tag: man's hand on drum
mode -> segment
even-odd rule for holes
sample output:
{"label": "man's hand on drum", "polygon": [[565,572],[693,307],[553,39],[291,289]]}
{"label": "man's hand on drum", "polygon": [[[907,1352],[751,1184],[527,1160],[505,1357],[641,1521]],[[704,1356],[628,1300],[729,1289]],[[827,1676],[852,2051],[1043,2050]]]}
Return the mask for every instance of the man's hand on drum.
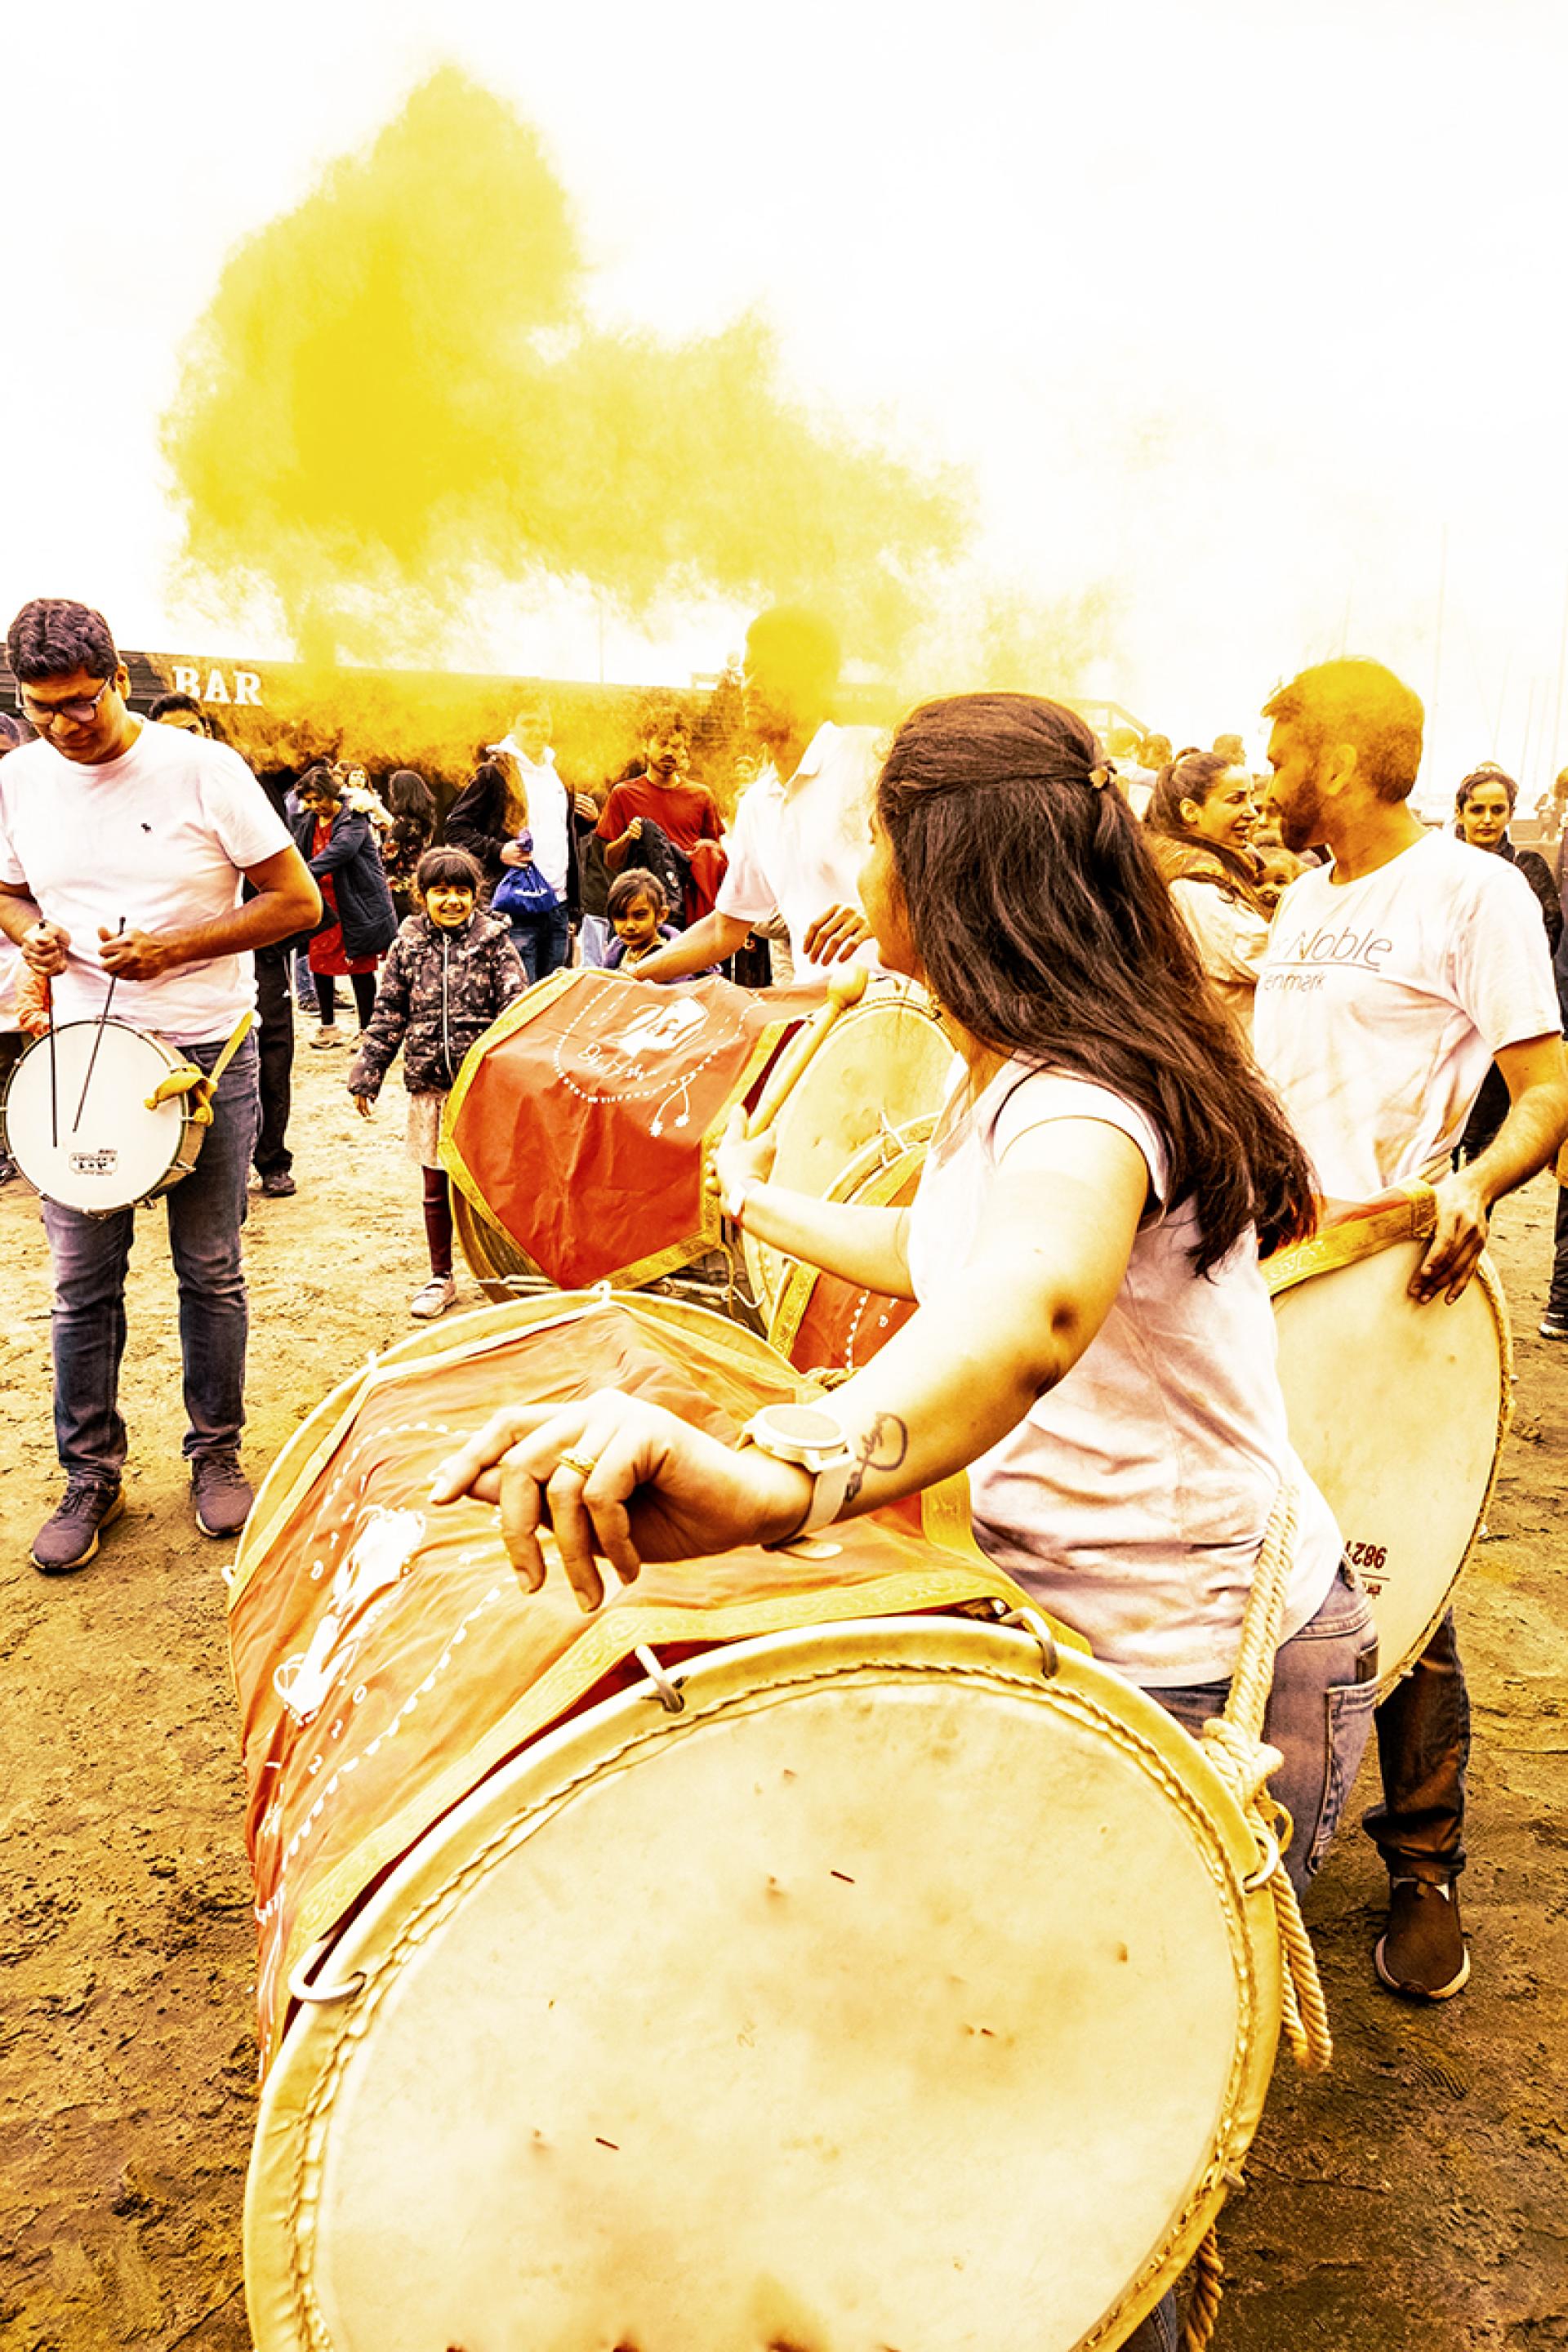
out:
{"label": "man's hand on drum", "polygon": [[813,1482],[806,1471],[751,1448],[735,1452],[658,1406],[618,1391],[603,1391],[573,1404],[522,1407],[500,1412],[437,1472],[431,1500],[443,1505],[466,1496],[500,1506],[502,1537],[510,1559],[530,1591],[541,1590],[546,1572],[539,1533],[550,1527],[574,1591],[584,1612],[600,1606],[605,1590],[596,1558],[607,1559],[625,1581],[637,1578],[642,1562],[706,1557],[742,1545],[779,1540],[802,1522],[810,1506]]}
{"label": "man's hand on drum", "polygon": [[1489,1233],[1489,1205],[1485,1189],[1476,1179],[1471,1167],[1442,1178],[1434,1188],[1436,1223],[1426,1255],[1410,1283],[1410,1295],[1420,1303],[1428,1303],[1443,1291],[1449,1304],[1458,1299],[1468,1284],[1485,1248]]}
{"label": "man's hand on drum", "polygon": [[770,1128],[755,1138],[747,1139],[745,1112],[738,1107],[730,1115],[723,1138],[712,1152],[709,1183],[723,1202],[737,1197],[747,1184],[766,1183],[771,1177],[777,1152],[776,1133]]}
{"label": "man's hand on drum", "polygon": [[837,904],[829,908],[813,920],[804,935],[803,947],[807,959],[821,965],[846,961],[873,935],[858,908]]}
{"label": "man's hand on drum", "polygon": [[22,954],[29,969],[44,979],[65,972],[68,965],[70,934],[59,926],[40,919],[23,934],[20,943]]}
{"label": "man's hand on drum", "polygon": [[134,982],[151,980],[170,968],[175,960],[167,941],[145,931],[132,929],[115,933],[100,926],[99,932],[100,961],[104,969],[116,978]]}

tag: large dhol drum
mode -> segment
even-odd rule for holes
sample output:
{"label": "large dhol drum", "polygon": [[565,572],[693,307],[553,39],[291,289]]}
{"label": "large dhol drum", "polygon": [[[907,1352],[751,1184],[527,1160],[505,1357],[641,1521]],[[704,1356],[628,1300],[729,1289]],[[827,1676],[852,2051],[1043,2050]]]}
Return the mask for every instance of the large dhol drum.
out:
{"label": "large dhol drum", "polygon": [[[773,1124],[778,1146],[772,1181],[786,1188],[825,1200],[868,1149],[903,1140],[921,1123],[928,1136],[953,1068],[954,1054],[927,996],[910,982],[874,977],[861,1000],[839,1013],[804,1074],[786,1097]],[[742,1236],[751,1286],[767,1323],[773,1320],[793,1261],[749,1235]]]}
{"label": "large dhol drum", "polygon": [[[798,1261],[786,1262],[767,1331],[768,1341],[803,1371],[829,1383],[849,1377],[864,1366],[916,1312],[914,1303],[876,1293]],[[902,1130],[875,1139],[853,1159],[826,1196],[831,1201],[865,1207],[908,1208],[916,1194],[934,1118],[913,1120]]]}
{"label": "large dhol drum", "polygon": [[567,1287],[610,1279],[627,1287],[657,1280],[718,1248],[722,1238],[721,1205],[705,1186],[706,1148],[721,1135],[731,1108],[753,1102],[781,1045],[820,1001],[812,991],[751,992],[715,979],[663,989],[613,971],[584,968],[558,972],[529,990],[495,1022],[467,1056],[443,1113],[442,1162],[473,1213],[459,1229],[476,1274],[491,1278],[535,1269]]}
{"label": "large dhol drum", "polygon": [[1363,1207],[1331,1206],[1314,1240],[1264,1264],[1275,1303],[1281,1375],[1292,1442],[1337,1517],[1349,1559],[1368,1589],[1379,1630],[1379,1682],[1385,1689],[1421,1654],[1442,1616],[1484,1521],[1510,1414],[1511,1347],[1505,1301],[1488,1257],[1456,1303],[1415,1304],[1407,1292],[1432,1228],[1431,1193],[1415,1187]]}
{"label": "large dhol drum", "polygon": [[110,1019],[64,1023],[47,1034],[27,1046],[12,1071],[0,1115],[0,1152],[8,1151],[41,1196],[89,1214],[110,1214],[152,1200],[182,1180],[195,1167],[205,1129],[193,1118],[191,1097],[182,1096],[148,1107],[157,1086],[185,1065],[185,1055],[154,1034]]}
{"label": "large dhol drum", "polygon": [[655,1569],[585,1618],[558,1572],[529,1597],[505,1561],[492,1509],[425,1503],[435,1463],[501,1397],[562,1397],[610,1381],[663,1398],[721,1433],[803,1384],[764,1342],[700,1310],[652,1300],[575,1298],[490,1310],[414,1340],[328,1400],[274,1466],[242,1544],[230,1604],[260,1926],[264,2090],[247,2202],[247,2286],[257,2352],[729,2352],[786,2345],[853,2352],[1053,2352],[1121,2342],[1191,2258],[1256,2127],[1280,2021],[1278,1936],[1253,1833],[1194,1743],[1162,1712],[1043,1625],[999,1621],[1018,1596],[967,1544],[945,1497],[853,1523],[793,1550]]}

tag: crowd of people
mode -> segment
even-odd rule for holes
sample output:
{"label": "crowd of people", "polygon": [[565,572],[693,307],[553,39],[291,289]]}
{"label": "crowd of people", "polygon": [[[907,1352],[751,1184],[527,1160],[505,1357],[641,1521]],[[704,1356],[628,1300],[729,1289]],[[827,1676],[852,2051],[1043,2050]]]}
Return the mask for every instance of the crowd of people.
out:
{"label": "crowd of people", "polygon": [[[1452,1615],[1373,1717],[1373,1638],[1366,1600],[1287,1433],[1259,1252],[1305,1235],[1323,1198],[1359,1202],[1416,1176],[1434,1182],[1436,1223],[1413,1295],[1456,1297],[1475,1271],[1495,1202],[1551,1163],[1567,1134],[1562,863],[1510,842],[1516,785],[1491,764],[1461,781],[1451,830],[1428,830],[1410,810],[1424,729],[1417,697],[1378,664],[1342,660],[1305,673],[1268,700],[1268,773],[1252,773],[1237,736],[1204,751],[1148,740],[1119,759],[1072,710],[1024,694],[960,696],[914,711],[887,742],[834,719],[837,643],[810,613],[763,613],[747,636],[744,716],[759,765],[730,823],[689,768],[689,733],[676,706],[652,708],[635,772],[591,792],[557,772],[548,705],[527,699],[446,813],[418,774],[323,764],[258,782],[187,697],[136,716],[108,625],[87,606],[45,599],[23,607],[7,637],[21,704],[0,761],[0,1068],[43,1026],[115,1011],[175,1042],[213,1098],[201,1158],[168,1195],[197,1524],[231,1538],[251,1501],[239,1454],[247,1310],[239,1247],[248,1170],[268,1197],[294,1191],[287,1138],[296,1010],[321,1048],[342,1044],[340,981],[359,1019],[345,1086],[368,1119],[400,1055],[430,1268],[411,1311],[433,1318],[454,1301],[452,1202],[438,1148],[442,1107],[470,1045],[528,987],[577,959],[656,985],[713,971],[826,987],[832,965],[857,957],[923,985],[955,1045],[957,1076],[911,1212],[840,1208],[776,1187],[767,1141],[727,1143],[715,1167],[730,1216],[769,1245],[919,1306],[913,1319],[833,1397],[822,1448],[723,1447],[634,1398],[595,1397],[563,1414],[503,1412],[452,1463],[446,1490],[498,1497],[525,1579],[543,1573],[534,1530],[548,1518],[584,1603],[601,1597],[598,1567],[788,1539],[969,1467],[982,1546],[1115,1667],[1193,1726],[1222,1704],[1252,1568],[1281,1481],[1298,1490],[1300,1528],[1269,1725],[1297,1831],[1289,1867],[1303,1886],[1320,1862],[1374,1719],[1384,1797],[1367,1821],[1388,1868],[1392,1901],[1376,1965],[1390,1988],[1431,2000],[1457,1992],[1470,1967],[1458,1911],[1469,1713]],[[117,1400],[132,1210],[98,1217],[43,1202],[54,1271],[55,1428],[67,1491],[30,1550],[47,1574],[83,1567],[119,1511],[129,1441]],[[1568,1338],[1568,1219],[1561,1210],[1545,1336]],[[259,1035],[226,1048],[254,1003]]]}

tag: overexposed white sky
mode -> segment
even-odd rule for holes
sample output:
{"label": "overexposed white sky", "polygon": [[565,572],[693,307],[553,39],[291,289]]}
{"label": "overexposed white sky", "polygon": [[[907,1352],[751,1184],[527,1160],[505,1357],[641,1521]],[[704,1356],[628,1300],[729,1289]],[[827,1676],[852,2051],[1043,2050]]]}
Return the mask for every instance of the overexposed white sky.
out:
{"label": "overexposed white sky", "polygon": [[[604,317],[686,333],[761,306],[777,326],[794,383],[868,431],[971,468],[979,487],[983,558],[1046,600],[1102,592],[1104,640],[1090,683],[1181,741],[1246,729],[1278,678],[1341,646],[1388,660],[1428,699],[1424,796],[1436,803],[1477,759],[1500,757],[1533,795],[1568,759],[1568,438],[1561,394],[1568,191],[1561,131],[1568,17],[1554,0],[973,0],[925,11],[820,0],[761,11],[701,0],[528,10],[461,0],[278,0],[265,11],[157,0],[132,12],[88,2],[62,37],[38,10],[5,32],[0,175],[9,294],[1,391],[0,620],[32,593],[72,593],[102,605],[123,644],[280,653],[227,638],[171,582],[176,531],[156,446],[181,349],[234,243],[300,199],[333,156],[368,142],[431,67],[450,58],[510,100],[539,130],[577,207]],[[655,646],[611,627],[608,673],[643,678],[719,666],[742,616],[701,614]],[[600,653],[592,614],[563,604],[506,666],[596,676]]]}

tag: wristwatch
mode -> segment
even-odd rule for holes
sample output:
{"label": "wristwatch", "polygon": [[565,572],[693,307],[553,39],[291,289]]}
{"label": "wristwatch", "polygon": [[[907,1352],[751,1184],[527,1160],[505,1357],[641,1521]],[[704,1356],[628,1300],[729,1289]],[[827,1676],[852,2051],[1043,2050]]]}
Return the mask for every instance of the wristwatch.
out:
{"label": "wristwatch", "polygon": [[746,1425],[739,1441],[742,1448],[750,1444],[774,1458],[807,1469],[814,1480],[813,1493],[804,1519],[777,1543],[791,1543],[834,1522],[843,1505],[855,1461],[838,1421],[828,1410],[817,1405],[774,1404],[762,1408]]}

